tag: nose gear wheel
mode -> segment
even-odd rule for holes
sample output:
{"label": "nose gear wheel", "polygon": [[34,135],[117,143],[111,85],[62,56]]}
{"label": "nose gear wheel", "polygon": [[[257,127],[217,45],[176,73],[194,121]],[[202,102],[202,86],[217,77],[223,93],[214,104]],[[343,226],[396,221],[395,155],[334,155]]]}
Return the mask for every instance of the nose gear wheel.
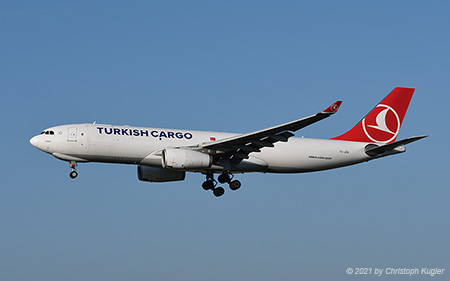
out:
{"label": "nose gear wheel", "polygon": [[69,175],[71,177],[69,178],[75,179],[78,175],[77,171],[76,173],[76,168],[77,164],[76,161],[70,161],[70,167],[72,170]]}

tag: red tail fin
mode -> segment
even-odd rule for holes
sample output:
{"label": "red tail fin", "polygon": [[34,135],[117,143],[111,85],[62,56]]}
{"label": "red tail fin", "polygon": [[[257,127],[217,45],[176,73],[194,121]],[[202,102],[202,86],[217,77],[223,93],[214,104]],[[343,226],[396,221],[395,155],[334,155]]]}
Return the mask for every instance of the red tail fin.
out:
{"label": "red tail fin", "polygon": [[397,87],[388,95],[352,129],[340,136],[331,139],[335,140],[339,140],[365,142],[386,143],[391,143],[395,141],[398,134],[409,104],[415,89],[413,88],[403,88]]}

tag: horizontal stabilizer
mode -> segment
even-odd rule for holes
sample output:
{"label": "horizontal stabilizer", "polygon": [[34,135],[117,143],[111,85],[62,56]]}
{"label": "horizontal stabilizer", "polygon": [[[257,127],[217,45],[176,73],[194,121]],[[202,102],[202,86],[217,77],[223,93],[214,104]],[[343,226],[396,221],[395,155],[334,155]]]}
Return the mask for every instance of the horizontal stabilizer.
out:
{"label": "horizontal stabilizer", "polygon": [[394,150],[396,148],[416,141],[424,138],[429,136],[418,136],[416,137],[412,137],[408,138],[388,144],[380,146],[372,145],[366,147],[366,151],[364,152],[370,156],[376,156],[388,151]]}

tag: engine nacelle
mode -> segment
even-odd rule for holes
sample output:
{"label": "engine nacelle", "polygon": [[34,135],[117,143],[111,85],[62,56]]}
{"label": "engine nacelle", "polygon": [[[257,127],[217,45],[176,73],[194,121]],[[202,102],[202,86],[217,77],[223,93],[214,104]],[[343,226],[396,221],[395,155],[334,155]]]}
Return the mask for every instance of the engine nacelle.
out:
{"label": "engine nacelle", "polygon": [[183,169],[190,169],[207,168],[211,167],[212,163],[212,156],[204,153],[192,150],[175,148],[167,148],[163,150],[162,157],[162,168]]}
{"label": "engine nacelle", "polygon": [[181,181],[185,179],[185,172],[183,171],[179,171],[171,170],[160,168],[152,167],[143,165],[139,165],[138,168],[138,176],[139,180],[143,181],[152,182],[162,182],[177,181]]}

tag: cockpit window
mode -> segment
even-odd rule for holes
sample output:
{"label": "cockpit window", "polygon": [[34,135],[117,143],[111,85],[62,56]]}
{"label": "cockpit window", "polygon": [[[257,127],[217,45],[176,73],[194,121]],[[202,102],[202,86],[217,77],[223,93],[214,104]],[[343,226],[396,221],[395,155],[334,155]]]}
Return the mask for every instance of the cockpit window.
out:
{"label": "cockpit window", "polygon": [[55,134],[54,131],[44,131],[39,134],[53,135]]}

